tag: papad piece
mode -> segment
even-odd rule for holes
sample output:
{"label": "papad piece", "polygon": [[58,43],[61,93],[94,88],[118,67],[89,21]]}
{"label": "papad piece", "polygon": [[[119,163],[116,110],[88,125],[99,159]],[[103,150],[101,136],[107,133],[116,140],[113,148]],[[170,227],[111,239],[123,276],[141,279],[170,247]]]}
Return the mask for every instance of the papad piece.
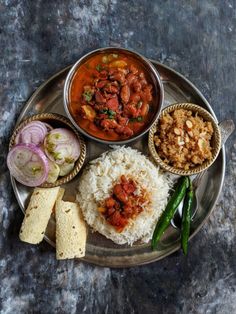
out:
{"label": "papad piece", "polygon": [[52,212],[53,207],[56,201],[60,187],[55,187],[53,188],[35,188],[31,196],[29,204],[26,210],[24,219],[21,227],[19,236],[21,241],[33,244],[39,244],[43,239],[46,228]]}
{"label": "papad piece", "polygon": [[80,258],[85,256],[85,251],[87,234],[86,225],[82,216],[81,211],[78,204],[71,202],[57,201],[56,204],[55,217],[56,215],[56,258],[59,260],[63,259]]}

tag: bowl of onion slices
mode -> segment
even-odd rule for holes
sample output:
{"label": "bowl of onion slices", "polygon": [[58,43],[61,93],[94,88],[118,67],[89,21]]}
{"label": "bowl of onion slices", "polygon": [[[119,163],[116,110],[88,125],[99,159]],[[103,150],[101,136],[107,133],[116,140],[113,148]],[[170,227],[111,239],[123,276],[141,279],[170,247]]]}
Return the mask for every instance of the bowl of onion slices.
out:
{"label": "bowl of onion slices", "polygon": [[83,139],[68,119],[61,115],[53,113],[43,113],[29,117],[17,126],[10,140],[9,151],[7,158],[7,165],[12,176],[19,182],[24,185],[31,187],[55,187],[66,183],[72,180],[79,172],[84,162],[86,154],[86,146]]}

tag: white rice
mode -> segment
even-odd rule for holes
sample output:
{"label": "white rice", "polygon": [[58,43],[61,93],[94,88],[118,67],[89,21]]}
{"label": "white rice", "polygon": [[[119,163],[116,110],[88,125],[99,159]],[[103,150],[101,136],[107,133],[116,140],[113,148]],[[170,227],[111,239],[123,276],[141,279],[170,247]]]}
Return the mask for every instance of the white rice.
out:
{"label": "white rice", "polygon": [[[123,244],[127,243],[131,245],[137,240],[141,240],[147,243],[151,238],[157,221],[166,205],[170,186],[170,182],[166,175],[160,173],[158,168],[148,159],[138,151],[129,147],[122,147],[105,153],[98,158],[92,161],[88,167],[83,171],[78,189],[77,200],[82,210],[85,219],[92,228],[113,241],[118,244]],[[113,187],[116,182],[120,180],[121,175],[125,175],[134,179],[137,184],[150,193],[150,203],[144,206],[144,210],[134,219],[130,219],[128,225],[124,228],[122,232],[118,233],[113,226],[109,225],[103,216],[97,209],[101,202],[110,196]]]}

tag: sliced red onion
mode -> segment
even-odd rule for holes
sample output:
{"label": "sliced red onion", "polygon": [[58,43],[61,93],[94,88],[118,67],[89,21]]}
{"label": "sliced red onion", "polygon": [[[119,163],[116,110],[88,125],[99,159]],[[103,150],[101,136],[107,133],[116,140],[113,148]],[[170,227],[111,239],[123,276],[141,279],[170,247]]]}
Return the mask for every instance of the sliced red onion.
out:
{"label": "sliced red onion", "polygon": [[53,127],[47,123],[43,122],[46,127],[48,132],[54,129],[53,128]]}
{"label": "sliced red onion", "polygon": [[60,170],[59,166],[54,162],[52,162],[52,161],[48,159],[49,169],[48,176],[46,180],[46,182],[51,183],[57,182],[55,181],[57,180],[59,176]]}
{"label": "sliced red onion", "polygon": [[72,171],[74,167],[74,163],[69,163],[71,164],[65,163],[61,165],[60,166],[60,171],[59,175],[62,176],[64,176],[68,174]]}
{"label": "sliced red onion", "polygon": [[19,182],[27,186],[33,187],[38,186],[45,182],[47,178],[49,170],[48,160],[43,151],[35,145],[31,144],[18,144],[13,147],[9,152],[7,158],[7,164],[10,172],[13,177]]}
{"label": "sliced red onion", "polygon": [[57,128],[49,132],[45,138],[44,143],[44,148],[45,152],[49,159],[55,162],[60,165],[64,164],[65,163],[74,163],[78,158],[80,154],[80,147],[79,142],[77,138],[73,132],[67,129],[61,128]]}
{"label": "sliced red onion", "polygon": [[20,133],[21,132],[18,132],[15,139],[15,144],[19,144],[21,140]]}
{"label": "sliced red onion", "polygon": [[16,137],[15,142],[15,144],[19,144],[21,143],[28,144],[32,144],[39,145],[43,143],[45,137],[48,132],[47,127],[44,122],[38,121],[33,121],[29,123],[25,126],[25,127],[21,129]]}

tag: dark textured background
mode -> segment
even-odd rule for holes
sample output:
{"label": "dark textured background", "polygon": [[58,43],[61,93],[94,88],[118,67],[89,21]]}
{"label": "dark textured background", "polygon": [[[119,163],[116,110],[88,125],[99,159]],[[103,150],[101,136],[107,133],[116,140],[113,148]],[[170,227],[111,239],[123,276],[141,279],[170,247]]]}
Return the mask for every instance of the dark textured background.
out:
{"label": "dark textured background", "polygon": [[87,51],[104,46],[121,46],[133,49],[150,58],[156,59],[180,72],[192,81],[203,93],[214,109],[219,120],[230,117],[235,120],[236,76],[236,2],[219,0],[203,1],[194,0],[186,1],[136,1],[94,0],[80,1],[0,0],[0,131],[0,226],[0,313],[168,313],[236,313],[236,256],[235,235],[236,221],[235,194],[236,172],[236,135],[232,136],[227,145],[227,167],[226,178],[220,201],[210,219],[198,234],[191,242],[191,248],[187,259],[179,252],[161,261],[145,266],[121,270],[95,267],[75,261],[57,262],[54,257],[54,251],[45,241],[37,246],[26,245],[18,240],[18,233],[23,216],[13,195],[5,162],[9,138],[18,115],[28,98],[43,81],[62,68],[74,62]]}

